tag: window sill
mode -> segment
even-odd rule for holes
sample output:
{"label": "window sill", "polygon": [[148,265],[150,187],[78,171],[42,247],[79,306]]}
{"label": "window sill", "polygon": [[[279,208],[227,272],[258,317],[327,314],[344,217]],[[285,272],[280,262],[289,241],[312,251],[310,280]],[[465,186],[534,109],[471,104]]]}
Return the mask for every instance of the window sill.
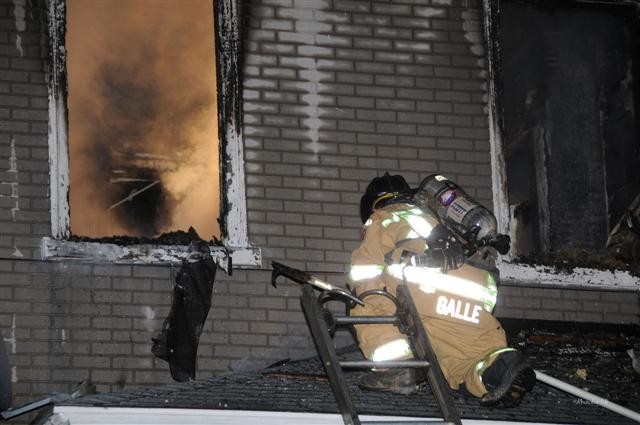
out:
{"label": "window sill", "polygon": [[[52,260],[70,260],[124,264],[179,264],[188,257],[189,251],[186,245],[133,245],[123,246],[109,243],[89,242],[75,242],[44,237],[41,244],[42,258]],[[233,268],[246,268],[261,265],[261,252],[259,248],[253,247],[230,248],[228,253],[222,246],[210,246],[212,256],[218,266],[230,274],[229,265],[229,252],[231,253],[231,264]]]}
{"label": "window sill", "polygon": [[555,270],[553,266],[519,264],[502,261],[498,263],[501,281],[517,284],[526,285],[565,287],[579,287],[585,289],[592,289],[634,291],[640,290],[640,279],[627,271],[621,270],[603,270],[577,267],[570,271]]}

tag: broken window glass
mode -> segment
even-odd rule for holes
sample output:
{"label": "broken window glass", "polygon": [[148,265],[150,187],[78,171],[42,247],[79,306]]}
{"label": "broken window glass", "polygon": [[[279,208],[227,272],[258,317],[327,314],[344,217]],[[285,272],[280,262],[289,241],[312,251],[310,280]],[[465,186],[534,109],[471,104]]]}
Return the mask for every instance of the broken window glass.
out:
{"label": "broken window glass", "polygon": [[152,0],[138,1],[100,0],[68,0],[66,4],[66,60],[68,87],[69,202],[70,227],[72,235],[98,238],[120,235],[139,237],[155,237],[171,231],[187,231],[191,226],[205,241],[220,237],[218,218],[220,214],[220,165],[218,135],[213,2],[209,0]]}

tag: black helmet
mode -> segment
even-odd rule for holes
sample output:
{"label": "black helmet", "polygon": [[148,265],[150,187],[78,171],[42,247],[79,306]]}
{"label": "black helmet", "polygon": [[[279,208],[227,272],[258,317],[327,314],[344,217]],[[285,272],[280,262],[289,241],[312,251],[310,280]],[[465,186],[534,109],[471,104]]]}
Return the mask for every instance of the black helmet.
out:
{"label": "black helmet", "polygon": [[402,176],[398,175],[391,176],[387,171],[383,176],[374,178],[367,187],[364,194],[361,198],[360,205],[360,215],[364,224],[374,209],[395,202],[402,201],[411,202],[411,188]]}

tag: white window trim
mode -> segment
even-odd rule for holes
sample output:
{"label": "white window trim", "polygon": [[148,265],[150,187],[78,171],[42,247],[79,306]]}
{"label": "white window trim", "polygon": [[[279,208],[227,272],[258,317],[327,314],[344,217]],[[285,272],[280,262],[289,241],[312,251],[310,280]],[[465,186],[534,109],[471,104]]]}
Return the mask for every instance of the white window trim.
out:
{"label": "white window trim", "polygon": [[[627,271],[613,271],[585,268],[576,268],[570,273],[553,270],[552,266],[538,265],[527,265],[514,262],[512,254],[508,254],[499,258],[498,265],[502,281],[514,284],[562,287],[580,287],[592,289],[620,290],[625,291],[640,291],[640,280]],[[495,85],[496,73],[494,61],[496,53],[495,45],[491,42],[487,42],[488,87],[488,112],[492,177],[493,207],[500,231],[509,235],[515,241],[515,233],[513,215],[508,203],[506,176],[505,172],[506,166],[502,148],[502,133],[499,123],[497,102],[497,90]],[[485,40],[492,40],[495,35],[495,28],[497,24],[494,20],[500,8],[500,0],[483,0]]]}
{"label": "white window trim", "polygon": [[[70,234],[70,211],[68,199],[69,187],[69,155],[68,150],[64,37],[65,31],[65,0],[50,0],[48,4],[50,52],[59,52],[50,54],[49,75],[49,149],[51,217],[51,237],[43,237],[41,245],[41,256],[46,259],[71,259],[115,263],[152,264],[179,263],[188,256],[188,246],[151,245],[140,245],[122,246],[114,244],[94,242],[75,242],[67,240]],[[212,255],[227,272],[230,264],[234,267],[261,266],[261,251],[249,242],[247,216],[243,149],[239,102],[227,102],[219,106],[219,119],[225,124],[220,126],[224,149],[224,154],[220,164],[225,176],[220,183],[226,188],[225,211],[222,246],[211,246]],[[234,34],[216,45],[222,69],[218,69],[219,91],[228,95],[240,97],[238,61],[232,62],[239,54],[239,31],[229,26],[239,22],[235,0],[216,1],[216,18],[227,17],[222,24],[216,24],[217,41],[221,34]]]}

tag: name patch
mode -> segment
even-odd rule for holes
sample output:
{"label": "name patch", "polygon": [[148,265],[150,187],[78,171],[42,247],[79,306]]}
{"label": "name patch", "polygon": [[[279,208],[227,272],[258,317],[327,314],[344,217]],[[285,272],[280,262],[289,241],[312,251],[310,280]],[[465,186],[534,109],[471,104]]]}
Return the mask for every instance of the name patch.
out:
{"label": "name patch", "polygon": [[479,323],[479,315],[482,310],[481,306],[473,304],[452,298],[448,298],[444,296],[439,296],[437,300],[436,309],[437,314],[450,317],[456,319],[458,319],[472,323]]}

